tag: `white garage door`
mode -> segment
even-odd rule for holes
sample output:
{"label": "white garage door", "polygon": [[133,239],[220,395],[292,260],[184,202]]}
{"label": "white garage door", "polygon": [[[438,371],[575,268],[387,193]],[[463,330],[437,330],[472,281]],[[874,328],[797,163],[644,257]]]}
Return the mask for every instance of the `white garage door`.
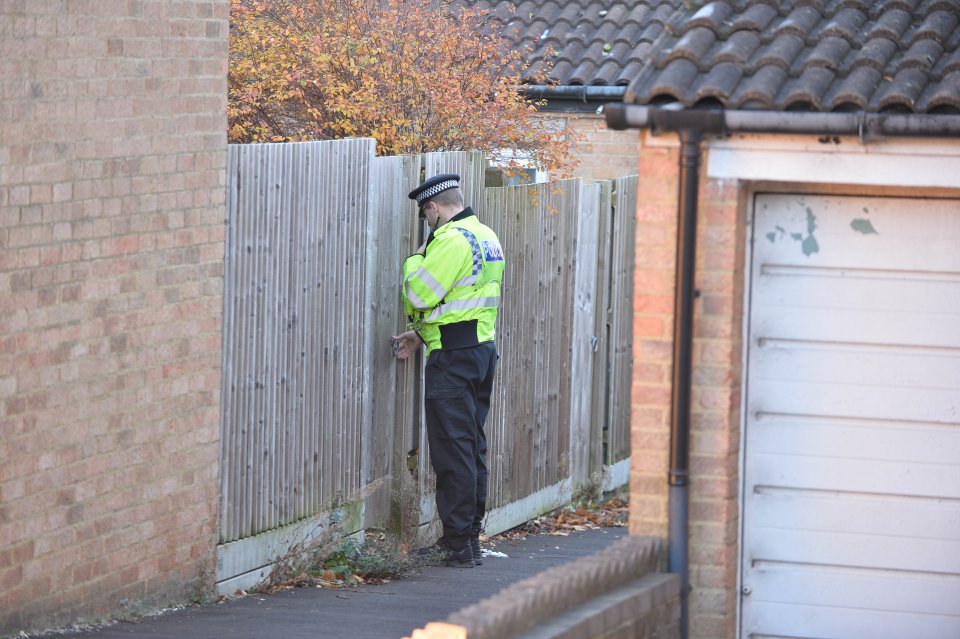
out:
{"label": "white garage door", "polygon": [[744,485],[741,633],[743,637],[914,639],[960,639],[960,200],[760,194],[754,198],[754,236],[750,286]]}

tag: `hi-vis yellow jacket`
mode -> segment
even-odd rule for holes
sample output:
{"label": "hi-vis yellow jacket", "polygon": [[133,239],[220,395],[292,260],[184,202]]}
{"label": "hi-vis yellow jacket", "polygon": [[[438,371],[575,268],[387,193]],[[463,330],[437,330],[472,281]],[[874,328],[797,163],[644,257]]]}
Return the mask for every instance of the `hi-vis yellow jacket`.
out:
{"label": "hi-vis yellow jacket", "polygon": [[495,233],[479,221],[469,207],[434,231],[423,256],[416,254],[406,259],[403,266],[402,298],[405,312],[411,319],[412,325],[426,344],[427,354],[434,350],[463,348],[494,340],[501,285],[505,266],[502,248]]}

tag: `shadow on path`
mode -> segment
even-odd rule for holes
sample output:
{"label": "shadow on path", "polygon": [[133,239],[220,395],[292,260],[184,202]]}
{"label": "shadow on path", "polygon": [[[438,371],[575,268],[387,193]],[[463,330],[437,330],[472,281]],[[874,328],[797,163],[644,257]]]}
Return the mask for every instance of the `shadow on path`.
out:
{"label": "shadow on path", "polygon": [[506,553],[510,558],[485,558],[484,565],[470,569],[431,567],[418,574],[382,585],[338,589],[302,588],[265,595],[252,595],[220,603],[193,607],[132,623],[122,623],[96,630],[59,636],[83,638],[147,637],[169,639],[217,638],[260,639],[347,637],[351,639],[398,639],[431,621],[440,621],[459,609],[495,593],[504,587],[554,566],[597,552],[627,534],[627,528],[601,528],[572,533],[568,536],[534,535],[515,541],[498,541],[495,550]]}

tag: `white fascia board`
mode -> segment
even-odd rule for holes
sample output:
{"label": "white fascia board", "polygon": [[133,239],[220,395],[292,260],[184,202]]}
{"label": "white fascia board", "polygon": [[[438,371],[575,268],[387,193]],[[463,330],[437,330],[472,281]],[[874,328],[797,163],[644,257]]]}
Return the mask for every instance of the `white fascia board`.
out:
{"label": "white fascia board", "polygon": [[929,140],[913,139],[872,141],[865,144],[856,138],[831,138],[824,142],[805,136],[736,135],[729,138],[708,141],[707,174],[709,178],[754,181],[871,185],[905,187],[960,188],[960,140]]}

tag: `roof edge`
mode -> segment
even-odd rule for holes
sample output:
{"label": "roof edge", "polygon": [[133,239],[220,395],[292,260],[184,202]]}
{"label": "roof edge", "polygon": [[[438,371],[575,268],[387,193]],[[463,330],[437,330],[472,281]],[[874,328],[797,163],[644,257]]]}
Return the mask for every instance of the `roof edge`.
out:
{"label": "roof edge", "polygon": [[603,108],[607,125],[613,130],[646,129],[663,132],[668,131],[697,130],[705,133],[724,134],[739,132],[785,134],[858,135],[862,142],[870,138],[895,137],[925,137],[960,138],[960,115],[952,114],[881,113],[855,112],[792,112],[755,110],[687,109],[678,104],[656,107],[611,102]]}

